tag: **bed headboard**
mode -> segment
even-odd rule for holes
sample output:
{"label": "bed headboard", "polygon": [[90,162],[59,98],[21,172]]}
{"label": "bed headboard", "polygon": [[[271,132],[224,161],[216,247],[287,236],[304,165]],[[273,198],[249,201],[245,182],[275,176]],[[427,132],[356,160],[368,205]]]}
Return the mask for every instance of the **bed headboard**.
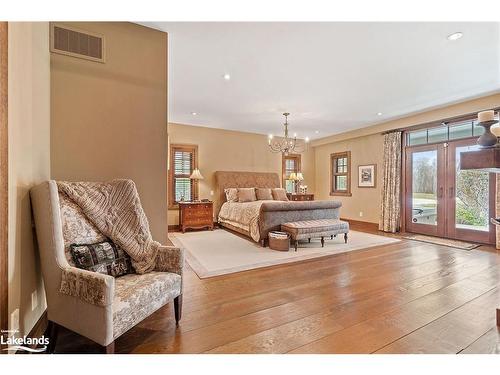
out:
{"label": "bed headboard", "polygon": [[221,206],[226,200],[224,189],[229,188],[243,188],[247,187],[268,188],[280,188],[280,179],[278,173],[258,172],[221,171],[215,171],[215,180],[216,186],[214,208],[216,217],[217,217]]}

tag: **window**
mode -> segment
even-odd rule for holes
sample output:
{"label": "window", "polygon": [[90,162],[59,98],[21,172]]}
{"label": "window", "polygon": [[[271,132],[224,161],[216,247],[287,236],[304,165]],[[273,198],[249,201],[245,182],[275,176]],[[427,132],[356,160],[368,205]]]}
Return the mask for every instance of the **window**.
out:
{"label": "window", "polygon": [[331,184],[330,195],[338,195],[351,196],[351,174],[350,155],[350,151],[344,152],[331,154]]}
{"label": "window", "polygon": [[455,121],[444,124],[436,125],[426,128],[406,132],[406,146],[413,146],[426,144],[441,143],[459,139],[471,138],[480,136],[484,132],[484,128],[478,125],[475,114],[473,117]]}
{"label": "window", "polygon": [[171,145],[170,148],[169,185],[169,206],[174,208],[179,201],[191,201],[197,199],[198,195],[198,184],[196,180],[191,180],[190,175],[197,166],[197,146],[193,145]]}
{"label": "window", "polygon": [[293,193],[297,190],[294,189],[295,185],[295,182],[289,179],[291,173],[296,173],[300,172],[301,156],[300,154],[295,154],[291,155],[282,155],[282,185],[286,190],[287,193]]}

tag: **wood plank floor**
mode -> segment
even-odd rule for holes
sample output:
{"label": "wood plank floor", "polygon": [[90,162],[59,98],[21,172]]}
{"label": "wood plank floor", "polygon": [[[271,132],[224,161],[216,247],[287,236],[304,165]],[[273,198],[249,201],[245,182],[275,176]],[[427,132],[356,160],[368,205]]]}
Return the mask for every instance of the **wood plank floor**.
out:
{"label": "wood plank floor", "polygon": [[[292,264],[245,272],[202,280],[187,266],[184,295],[183,317],[179,327],[175,328],[172,305],[166,306],[116,340],[116,352],[121,353],[500,353],[500,332],[496,326],[496,309],[500,304],[500,251],[484,246],[468,251],[412,241],[404,240],[398,243]],[[56,353],[77,353],[100,352],[99,346],[67,330],[60,333]],[[351,229],[372,232],[370,228],[359,224],[353,224]]]}

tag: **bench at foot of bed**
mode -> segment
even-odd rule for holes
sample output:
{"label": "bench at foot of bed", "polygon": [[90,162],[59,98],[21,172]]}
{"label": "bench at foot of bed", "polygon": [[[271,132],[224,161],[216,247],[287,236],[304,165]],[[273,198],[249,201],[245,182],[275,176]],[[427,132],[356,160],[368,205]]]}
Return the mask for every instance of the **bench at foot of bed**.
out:
{"label": "bench at foot of bed", "polygon": [[348,240],[349,223],[338,219],[320,219],[316,220],[309,220],[285,223],[281,225],[281,231],[289,233],[293,241],[294,241],[295,251],[297,251],[298,240],[308,239],[310,243],[310,238],[321,238],[322,247],[324,247],[324,237],[333,237],[339,234],[344,234],[345,244]]}

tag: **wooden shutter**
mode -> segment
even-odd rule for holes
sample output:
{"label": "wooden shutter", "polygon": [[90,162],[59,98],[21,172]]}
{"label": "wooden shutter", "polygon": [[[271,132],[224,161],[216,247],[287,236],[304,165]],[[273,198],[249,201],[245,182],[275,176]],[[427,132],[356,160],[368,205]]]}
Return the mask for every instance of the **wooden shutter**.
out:
{"label": "wooden shutter", "polygon": [[171,156],[170,160],[171,164],[170,169],[170,182],[169,186],[170,194],[170,206],[176,205],[180,200],[189,201],[196,200],[198,195],[197,190],[198,186],[195,180],[191,180],[190,177],[197,164],[196,155],[197,153],[196,146],[180,145],[171,145]]}

